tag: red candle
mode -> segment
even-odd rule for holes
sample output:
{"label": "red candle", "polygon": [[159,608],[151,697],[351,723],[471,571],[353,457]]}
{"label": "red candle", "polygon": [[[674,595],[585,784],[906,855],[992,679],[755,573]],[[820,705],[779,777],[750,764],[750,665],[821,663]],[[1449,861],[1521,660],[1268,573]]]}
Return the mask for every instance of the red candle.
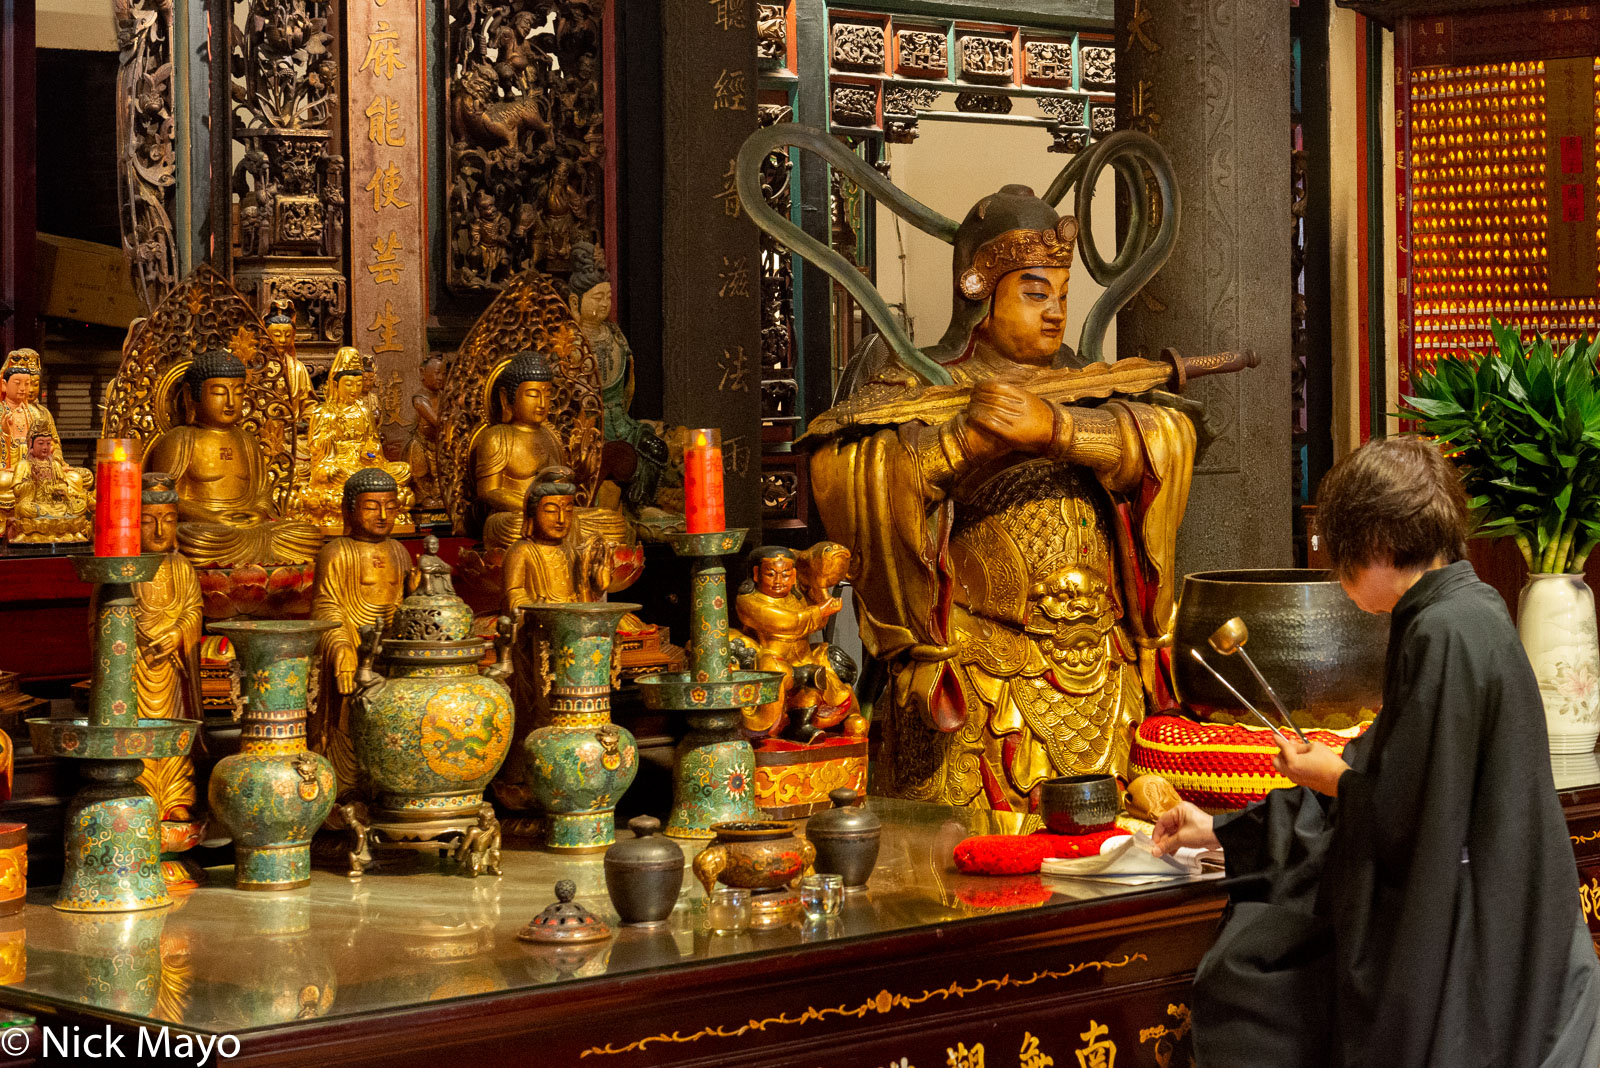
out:
{"label": "red candle", "polygon": [[726,529],[724,499],[722,453],[719,429],[710,428],[687,430],[689,444],[684,457],[687,532],[692,533],[720,532]]}
{"label": "red candle", "polygon": [[101,439],[97,444],[95,536],[95,555],[105,557],[126,557],[139,555],[141,551],[141,469],[139,445],[135,439]]}

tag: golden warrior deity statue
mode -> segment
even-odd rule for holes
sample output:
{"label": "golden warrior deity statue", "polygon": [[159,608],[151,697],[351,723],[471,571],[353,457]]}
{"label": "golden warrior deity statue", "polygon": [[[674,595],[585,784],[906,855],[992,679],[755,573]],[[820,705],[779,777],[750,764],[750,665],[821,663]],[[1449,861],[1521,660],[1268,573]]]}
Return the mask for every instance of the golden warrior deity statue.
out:
{"label": "golden warrior deity statue", "polygon": [[522,535],[525,499],[536,474],[548,466],[566,463],[566,451],[548,422],[554,391],[554,373],[544,354],[528,350],[515,356],[500,374],[494,388],[507,414],[507,420],[488,427],[479,436],[472,452],[472,475],[486,549],[507,549]]}
{"label": "golden warrior deity statue", "polygon": [[[1055,775],[1126,771],[1132,730],[1147,708],[1169,703],[1161,660],[1175,625],[1173,557],[1197,442],[1181,399],[1057,388],[1060,381],[1105,379],[1113,364],[1072,372],[1097,357],[1100,338],[1086,325],[1086,355],[1063,346],[1067,290],[1079,225],[1022,185],[1008,185],[977,203],[958,226],[920,206],[916,224],[953,242],[953,307],[950,325],[938,346],[918,352],[878,306],[868,310],[884,333],[868,339],[847,370],[839,402],[809,428],[811,492],[829,536],[849,549],[863,647],[888,666],[888,681],[875,707],[885,729],[878,788],[891,796],[1025,813],[1035,808],[1038,784]],[[814,131],[776,128],[753,135],[741,156],[741,183],[776,141],[833,151]],[[828,268],[826,259],[744,196],[757,224]],[[1111,147],[1133,145],[1170,193],[1170,168],[1149,139],[1129,134]],[[908,198],[866,167],[852,169],[878,198],[903,209]],[[1165,257],[1176,212],[1168,210],[1160,235],[1168,244],[1134,263],[1152,275]],[[876,294],[858,280],[849,282],[871,303]],[[1091,323],[1114,315],[1097,305]],[[1107,295],[1124,302],[1136,286]]]}
{"label": "golden warrior deity statue", "polygon": [[360,781],[348,724],[347,697],[356,690],[361,627],[386,628],[405,593],[412,560],[404,546],[390,536],[400,510],[397,482],[382,468],[370,467],[358,470],[342,484],[342,509],[348,535],[331,539],[317,554],[312,618],[338,621],[341,627],[325,632],[320,641],[322,699],[311,733],[311,745],[334,763],[343,796]]}
{"label": "golden warrior deity statue", "polygon": [[[144,473],[141,506],[141,548],[144,553],[161,555],[161,565],[154,579],[134,586],[137,641],[134,680],[141,717],[201,719],[199,696],[199,661],[203,616],[201,587],[193,564],[177,550],[178,498],[172,476],[161,472]],[[192,759],[187,756],[145,761],[139,781],[156,801],[163,821],[183,822],[192,819],[198,798]]]}
{"label": "golden warrior deity statue", "polygon": [[178,539],[181,550],[198,565],[303,563],[312,560],[323,536],[311,523],[280,520],[272,499],[261,447],[240,425],[246,374],[244,363],[225,349],[200,353],[185,372],[184,381],[193,412],[192,423],[174,425],[149,445],[145,467],[172,474],[178,496]]}
{"label": "golden warrior deity statue", "polygon": [[342,346],[335,355],[325,389],[326,399],[311,409],[308,434],[308,457],[304,474],[296,480],[288,509],[290,516],[316,524],[326,535],[344,534],[343,487],[346,479],[359,470],[377,468],[384,470],[396,481],[400,511],[394,521],[394,532],[405,534],[415,530],[409,511],[414,502],[410,487],[410,468],[406,463],[384,461],[378,423],[366,398],[364,361],[358,349]]}
{"label": "golden warrior deity statue", "polygon": [[856,674],[855,663],[825,642],[811,643],[809,638],[841,610],[841,601],[829,592],[845,576],[850,552],[833,542],[820,542],[802,556],[783,546],[764,546],[751,553],[751,577],[735,599],[736,612],[744,633],[734,632],[733,639],[753,652],[755,670],[778,672],[782,677],[778,698],[744,713],[745,734],[764,737],[781,733],[806,742],[814,741],[829,729],[841,726],[848,737],[866,737],[868,723],[859,713],[851,684]]}

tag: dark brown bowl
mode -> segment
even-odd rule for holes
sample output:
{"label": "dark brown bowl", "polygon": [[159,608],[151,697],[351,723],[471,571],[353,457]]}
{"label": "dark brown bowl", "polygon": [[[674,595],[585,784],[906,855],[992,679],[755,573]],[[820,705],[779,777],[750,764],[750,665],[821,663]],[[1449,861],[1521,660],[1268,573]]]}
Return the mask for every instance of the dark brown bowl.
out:
{"label": "dark brown bowl", "polygon": [[1114,825],[1119,806],[1119,792],[1115,777],[1111,775],[1079,775],[1049,779],[1042,782],[1039,812],[1047,830],[1057,834],[1080,835],[1106,830]]}

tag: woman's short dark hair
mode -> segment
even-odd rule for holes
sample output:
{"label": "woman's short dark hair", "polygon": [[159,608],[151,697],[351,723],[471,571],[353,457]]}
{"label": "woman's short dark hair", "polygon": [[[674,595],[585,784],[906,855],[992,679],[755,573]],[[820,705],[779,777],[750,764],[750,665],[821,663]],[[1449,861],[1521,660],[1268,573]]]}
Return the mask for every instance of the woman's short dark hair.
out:
{"label": "woman's short dark hair", "polygon": [[1370,441],[1334,465],[1322,481],[1318,492],[1317,525],[1337,574],[1346,575],[1360,567],[1386,563],[1400,569],[1423,567],[1442,556],[1448,563],[1464,559],[1470,525],[1468,503],[1458,471],[1433,443],[1414,434]]}

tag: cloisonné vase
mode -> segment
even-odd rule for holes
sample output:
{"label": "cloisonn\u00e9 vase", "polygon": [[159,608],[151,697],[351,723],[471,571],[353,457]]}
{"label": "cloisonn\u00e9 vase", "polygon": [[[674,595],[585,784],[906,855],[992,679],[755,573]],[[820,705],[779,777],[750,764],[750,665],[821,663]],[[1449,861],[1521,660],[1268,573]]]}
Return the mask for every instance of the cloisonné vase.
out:
{"label": "cloisonn\u00e9 vase", "polygon": [[77,761],[85,782],[67,808],[65,820],[65,868],[54,908],[71,912],[122,912],[158,908],[171,903],[160,867],[160,814],[155,801],[137,780],[143,768],[141,758],[158,759],[188,754],[198,728],[190,721],[140,718],[133,677],[137,637],[133,584],[153,579],[162,559],[157,553],[131,557],[78,557],[73,564],[81,580],[99,585],[94,631],[95,651],[88,718],[41,717],[27,720],[34,752]]}
{"label": "cloisonn\u00e9 vase", "polygon": [[404,820],[430,820],[477,816],[484,789],[502,765],[511,747],[514,717],[510,692],[497,676],[480,672],[485,641],[471,635],[472,611],[456,594],[416,592],[404,599],[380,648],[384,676],[359,687],[351,702],[353,742],[361,772],[377,794],[377,817]]}
{"label": "cloisonn\u00e9 vase", "polygon": [[631,733],[610,721],[614,635],[620,618],[640,605],[598,602],[527,605],[523,610],[534,641],[542,646],[541,661],[548,656],[548,701],[550,724],[530,732],[523,742],[531,791],[548,816],[545,848],[556,852],[575,853],[600,852],[615,841],[614,813],[616,804],[637,774],[637,746]]}
{"label": "cloisonn\u00e9 vase", "polygon": [[211,806],[235,840],[235,886],[245,890],[281,890],[307,885],[310,879],[310,840],[333,806],[337,783],[332,765],[322,756],[306,749],[307,695],[311,657],[322,633],[340,625],[333,620],[270,620],[215,623],[211,629],[229,638],[234,646],[241,679],[243,726],[240,752],[224,758],[214,768],[208,793]]}

